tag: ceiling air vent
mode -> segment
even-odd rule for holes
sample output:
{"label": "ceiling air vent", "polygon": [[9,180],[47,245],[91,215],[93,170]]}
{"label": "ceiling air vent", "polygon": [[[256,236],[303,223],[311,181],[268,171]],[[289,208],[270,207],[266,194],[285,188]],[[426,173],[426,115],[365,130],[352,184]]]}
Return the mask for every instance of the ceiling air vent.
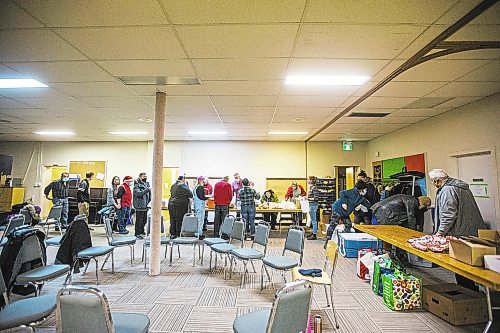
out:
{"label": "ceiling air vent", "polygon": [[116,77],[126,85],[196,85],[200,84],[200,83],[197,77],[179,77],[171,76],[173,77],[157,76],[124,76],[120,77]]}
{"label": "ceiling air vent", "polygon": [[360,112],[352,112],[352,113],[348,115],[348,117],[352,117],[371,118],[381,118],[386,116],[390,114],[391,113],[378,113]]}

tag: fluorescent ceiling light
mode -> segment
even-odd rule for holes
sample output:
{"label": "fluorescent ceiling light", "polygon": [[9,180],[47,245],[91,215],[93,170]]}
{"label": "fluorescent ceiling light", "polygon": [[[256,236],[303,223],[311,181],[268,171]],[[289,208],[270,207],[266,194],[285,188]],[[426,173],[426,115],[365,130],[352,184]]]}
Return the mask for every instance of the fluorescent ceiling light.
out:
{"label": "fluorescent ceiling light", "polygon": [[33,133],[40,135],[53,136],[69,136],[74,135],[74,133],[70,131],[37,131]]}
{"label": "fluorescent ceiling light", "polygon": [[0,79],[0,89],[24,88],[33,88],[48,87],[48,86],[36,80],[32,79]]}
{"label": "fluorescent ceiling light", "polygon": [[303,132],[283,131],[270,131],[272,132],[268,132],[268,134],[273,135],[304,135],[308,133],[309,132]]}
{"label": "fluorescent ceiling light", "polygon": [[193,135],[225,135],[228,133],[225,131],[189,131],[188,134]]}
{"label": "fluorescent ceiling light", "polygon": [[109,132],[110,134],[115,135],[146,135],[149,133],[145,131],[118,131],[116,132]]}
{"label": "fluorescent ceiling light", "polygon": [[287,76],[285,80],[285,84],[292,85],[324,85],[347,86],[359,86],[363,85],[368,82],[371,77],[367,76]]}

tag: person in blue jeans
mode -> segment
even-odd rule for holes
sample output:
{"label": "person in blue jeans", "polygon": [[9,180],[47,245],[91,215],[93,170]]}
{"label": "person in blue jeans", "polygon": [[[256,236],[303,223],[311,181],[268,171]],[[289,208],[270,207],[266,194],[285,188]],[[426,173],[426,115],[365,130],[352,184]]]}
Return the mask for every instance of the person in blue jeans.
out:
{"label": "person in blue jeans", "polygon": [[68,216],[69,204],[68,206],[69,172],[62,172],[60,178],[50,183],[44,190],[44,194],[46,198],[50,200],[49,194],[52,190],[52,202],[54,206],[63,206],[61,218],[61,223],[63,227],[67,227],[68,221]]}
{"label": "person in blue jeans", "polygon": [[245,177],[242,182],[243,186],[239,191],[238,195],[241,202],[241,213],[242,217],[246,222],[246,232],[250,231],[250,239],[253,240],[255,235],[255,218],[256,212],[255,199],[259,199],[260,195],[252,188],[250,181]]}
{"label": "person in blue jeans", "polygon": [[360,180],[355,184],[354,188],[348,190],[344,190],[340,192],[339,198],[332,205],[332,215],[331,220],[334,224],[345,223],[344,232],[349,232],[352,227],[352,222],[350,219],[350,214],[354,212],[356,208],[360,205],[364,206],[367,208],[371,208],[371,204],[364,196],[367,191],[367,186],[365,182]]}
{"label": "person in blue jeans", "polygon": [[309,211],[312,227],[313,229],[311,234],[306,238],[309,240],[317,240],[317,231],[318,227],[317,216],[317,212],[319,207],[318,200],[319,192],[316,186],[317,177],[313,176],[309,176],[308,182],[309,186],[308,196],[309,206]]}
{"label": "person in blue jeans", "polygon": [[205,177],[201,176],[197,178],[197,186],[193,190],[194,210],[198,219],[198,231],[197,235],[200,239],[204,239],[203,233],[203,229],[205,214],[205,204],[208,199],[205,195]]}

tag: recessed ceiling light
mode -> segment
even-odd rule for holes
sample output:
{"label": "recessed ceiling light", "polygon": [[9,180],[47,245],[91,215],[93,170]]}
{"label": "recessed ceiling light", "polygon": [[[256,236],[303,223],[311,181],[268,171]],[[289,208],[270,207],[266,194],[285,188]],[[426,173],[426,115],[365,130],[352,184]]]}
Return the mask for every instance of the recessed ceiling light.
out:
{"label": "recessed ceiling light", "polygon": [[272,132],[268,132],[268,134],[273,135],[304,135],[308,133],[309,132],[299,132],[301,131],[296,132],[292,131],[270,131]]}
{"label": "recessed ceiling light", "polygon": [[149,123],[153,121],[152,119],[148,118],[138,118],[139,121]]}
{"label": "recessed ceiling light", "polygon": [[225,131],[188,131],[188,134],[193,135],[225,135],[228,133]]}
{"label": "recessed ceiling light", "polygon": [[359,86],[363,85],[368,82],[371,77],[367,76],[287,76],[285,80],[285,84],[292,85],[324,85],[347,86]]}
{"label": "recessed ceiling light", "polygon": [[110,134],[115,135],[146,135],[149,133],[145,131],[118,131],[116,132],[109,132]]}
{"label": "recessed ceiling light", "polygon": [[70,131],[37,131],[33,133],[40,135],[53,136],[69,136],[74,135],[74,133]]}
{"label": "recessed ceiling light", "polygon": [[0,79],[0,89],[24,88],[33,88],[48,87],[48,86],[36,80],[32,79]]}

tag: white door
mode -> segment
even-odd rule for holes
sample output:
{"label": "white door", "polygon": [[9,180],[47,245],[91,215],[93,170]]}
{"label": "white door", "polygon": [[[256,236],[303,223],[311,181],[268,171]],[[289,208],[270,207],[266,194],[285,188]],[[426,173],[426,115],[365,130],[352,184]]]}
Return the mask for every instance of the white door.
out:
{"label": "white door", "polygon": [[490,153],[482,153],[484,154],[470,155],[457,157],[458,167],[458,178],[468,183],[469,184],[482,215],[485,222],[491,229],[500,229],[500,225],[497,225],[496,220],[496,211],[495,206],[497,189],[496,188],[496,180],[494,176],[496,173],[493,169],[492,157]]}

